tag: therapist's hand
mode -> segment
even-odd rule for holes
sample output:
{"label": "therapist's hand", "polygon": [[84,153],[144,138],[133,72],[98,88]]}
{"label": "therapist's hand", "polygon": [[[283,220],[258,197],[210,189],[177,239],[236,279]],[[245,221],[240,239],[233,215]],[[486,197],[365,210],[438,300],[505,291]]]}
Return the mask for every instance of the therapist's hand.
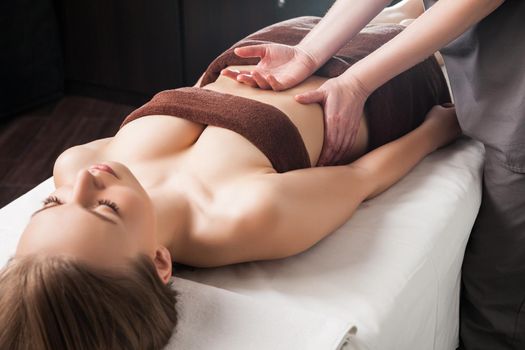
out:
{"label": "therapist's hand", "polygon": [[325,128],[325,137],[322,152],[317,164],[318,166],[329,165],[335,161],[339,160],[349,146],[353,145],[357,136],[357,132],[353,133],[350,130],[358,130],[360,125],[360,121],[363,114],[365,102],[370,94],[361,82],[348,71],[344,74],[336,78],[329,79],[317,89],[294,96],[297,101],[304,104],[318,103],[324,108]]}
{"label": "therapist's hand", "polygon": [[244,58],[258,57],[260,60],[256,67],[250,71],[239,71],[228,69],[224,69],[221,74],[245,84],[263,89],[284,90],[293,87],[307,78],[317,69],[317,64],[314,58],[304,50],[296,46],[292,46],[280,44],[263,44],[235,48],[234,52],[238,56]]}

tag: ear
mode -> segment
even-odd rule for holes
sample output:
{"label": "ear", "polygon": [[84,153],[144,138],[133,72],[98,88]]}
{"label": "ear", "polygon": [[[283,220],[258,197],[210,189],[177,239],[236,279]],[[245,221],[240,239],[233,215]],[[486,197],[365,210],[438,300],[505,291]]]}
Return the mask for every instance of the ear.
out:
{"label": "ear", "polygon": [[172,274],[172,264],[171,255],[169,251],[166,247],[159,245],[155,252],[154,263],[156,267],[158,275],[165,284],[168,282]]}

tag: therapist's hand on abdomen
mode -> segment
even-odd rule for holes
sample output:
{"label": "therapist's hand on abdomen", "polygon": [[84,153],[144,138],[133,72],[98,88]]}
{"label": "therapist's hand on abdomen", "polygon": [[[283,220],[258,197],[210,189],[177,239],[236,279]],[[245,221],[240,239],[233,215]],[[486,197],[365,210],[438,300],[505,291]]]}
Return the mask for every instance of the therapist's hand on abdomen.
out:
{"label": "therapist's hand on abdomen", "polygon": [[[333,163],[338,157],[340,152],[346,151],[355,140],[356,134],[348,131],[356,130],[363,112],[364,104],[369,94],[364,88],[362,84],[349,73],[344,76],[327,80],[322,86],[315,90],[300,94],[295,97],[298,102],[305,104],[318,103],[323,107],[325,114],[325,138],[322,152],[316,165],[320,166]],[[236,48],[234,52],[239,56],[245,58],[257,57],[261,59],[255,69],[251,71],[239,71],[226,68],[221,74],[245,84],[263,89],[271,89],[278,91],[290,88],[300,83],[312,74],[318,67],[318,62],[304,50],[298,47],[279,44],[263,44]]]}
{"label": "therapist's hand on abdomen", "polygon": [[276,91],[284,90],[292,87],[300,83],[312,74],[317,68],[317,64],[312,56],[298,47],[280,44],[262,44],[242,47],[238,47],[234,51],[237,56],[244,58],[250,58],[254,57],[261,58],[255,69],[251,71],[238,71],[230,69],[224,69],[222,74],[245,84],[263,89],[272,89]]}

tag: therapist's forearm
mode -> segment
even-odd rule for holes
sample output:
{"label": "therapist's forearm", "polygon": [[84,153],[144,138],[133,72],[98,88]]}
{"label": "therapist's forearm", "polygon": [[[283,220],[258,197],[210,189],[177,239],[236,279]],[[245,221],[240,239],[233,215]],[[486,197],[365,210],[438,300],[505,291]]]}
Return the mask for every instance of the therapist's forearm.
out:
{"label": "therapist's forearm", "polygon": [[370,93],[395,76],[422,61],[466,31],[470,27],[478,22],[489,14],[502,4],[505,0],[440,0],[430,9],[420,16],[401,33],[368,56],[354,65],[343,74],[341,78],[350,75],[359,80]]}
{"label": "therapist's forearm", "polygon": [[334,4],[323,18],[297,46],[310,54],[318,68],[331,57],[347,42],[354,36],[382,10],[392,1],[390,0],[338,0]]}
{"label": "therapist's forearm", "polygon": [[370,24],[396,23],[398,24],[407,19],[414,19],[420,16],[424,12],[424,8],[422,0],[403,0],[393,5],[386,8],[382,11],[376,17],[370,21]]}

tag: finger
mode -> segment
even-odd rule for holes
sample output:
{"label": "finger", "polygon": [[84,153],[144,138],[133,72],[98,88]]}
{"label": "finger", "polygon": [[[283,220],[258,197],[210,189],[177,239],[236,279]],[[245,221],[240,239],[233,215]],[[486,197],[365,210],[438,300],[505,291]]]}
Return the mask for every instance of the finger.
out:
{"label": "finger", "polygon": [[442,106],[446,108],[450,108],[455,107],[454,103],[448,102],[444,103],[440,106]]}
{"label": "finger", "polygon": [[337,113],[334,113],[334,107],[331,100],[327,98],[324,108],[325,119],[326,137],[325,141],[327,145],[327,150],[323,160],[326,165],[333,164],[334,154],[337,149],[338,130],[340,127],[338,118]]}
{"label": "finger", "polygon": [[333,164],[337,163],[341,158],[341,154],[344,152],[343,143],[347,129],[348,128],[344,126],[349,124],[344,122],[340,121],[338,126],[336,129],[336,135],[334,143],[333,152],[331,156],[330,162]]}
{"label": "finger", "polygon": [[326,156],[326,148],[324,148],[321,153],[318,160],[317,165],[318,166],[325,166],[326,162],[325,160]]}
{"label": "finger", "polygon": [[264,45],[250,45],[252,46],[247,46],[235,48],[234,51],[235,54],[240,57],[245,58],[259,57],[262,58],[266,55],[266,46]]}
{"label": "finger", "polygon": [[352,139],[353,137],[350,131],[346,130],[343,134],[341,144],[341,146],[336,154],[336,159],[339,160],[343,159],[344,156],[347,155],[350,148],[352,144],[356,144],[355,143]]}
{"label": "finger", "polygon": [[268,74],[267,80],[273,90],[277,91],[281,91],[286,89],[286,86],[277,80],[274,75],[270,74],[269,76]]}
{"label": "finger", "polygon": [[238,76],[236,75],[243,74],[250,75],[250,71],[248,70],[241,70],[230,68],[225,68],[220,71],[221,75],[225,75],[229,77],[233,75]]}
{"label": "finger", "polygon": [[324,160],[323,157],[323,153],[322,153],[319,158],[317,163],[316,166],[319,167],[325,166]]}
{"label": "finger", "polygon": [[326,156],[325,161],[326,165],[333,165],[337,150],[337,145],[335,140],[330,147],[329,151]]}
{"label": "finger", "polygon": [[327,157],[330,164],[336,164],[340,159],[340,154],[344,151],[343,144],[344,138],[349,125],[349,120],[339,112],[332,117],[332,123],[331,129],[333,133],[332,139],[332,143],[331,152]]}
{"label": "finger", "polygon": [[324,102],[324,98],[325,96],[324,92],[318,89],[319,90],[314,90],[299,94],[295,96],[296,101],[303,104],[321,103]]}
{"label": "finger", "polygon": [[253,87],[258,87],[257,83],[254,80],[251,75],[247,74],[239,74],[237,77],[237,81],[250,86]]}
{"label": "finger", "polygon": [[323,151],[320,157],[319,162],[324,166],[330,165],[330,161],[333,150],[333,142],[335,138],[335,128],[329,106],[328,105],[329,101],[326,101],[324,108],[324,116],[325,124],[324,122],[325,132],[324,131],[325,137],[323,143]]}
{"label": "finger", "polygon": [[327,119],[327,131],[324,142],[327,144],[324,148],[324,153],[321,158],[322,166],[326,166],[331,164],[331,160],[333,156],[334,146],[334,142],[336,135],[333,126]]}
{"label": "finger", "polygon": [[252,76],[255,81],[259,87],[259,88],[267,90],[271,89],[271,87],[263,76],[262,74],[261,74],[257,71],[253,71],[252,74]]}
{"label": "finger", "polygon": [[327,149],[325,154],[323,158],[323,164],[324,166],[328,166],[333,165],[334,151],[334,144],[330,144]]}
{"label": "finger", "polygon": [[226,68],[222,70],[221,70],[220,74],[229,78],[232,79],[236,80],[238,75],[241,73],[239,72],[241,71],[232,69]]}

